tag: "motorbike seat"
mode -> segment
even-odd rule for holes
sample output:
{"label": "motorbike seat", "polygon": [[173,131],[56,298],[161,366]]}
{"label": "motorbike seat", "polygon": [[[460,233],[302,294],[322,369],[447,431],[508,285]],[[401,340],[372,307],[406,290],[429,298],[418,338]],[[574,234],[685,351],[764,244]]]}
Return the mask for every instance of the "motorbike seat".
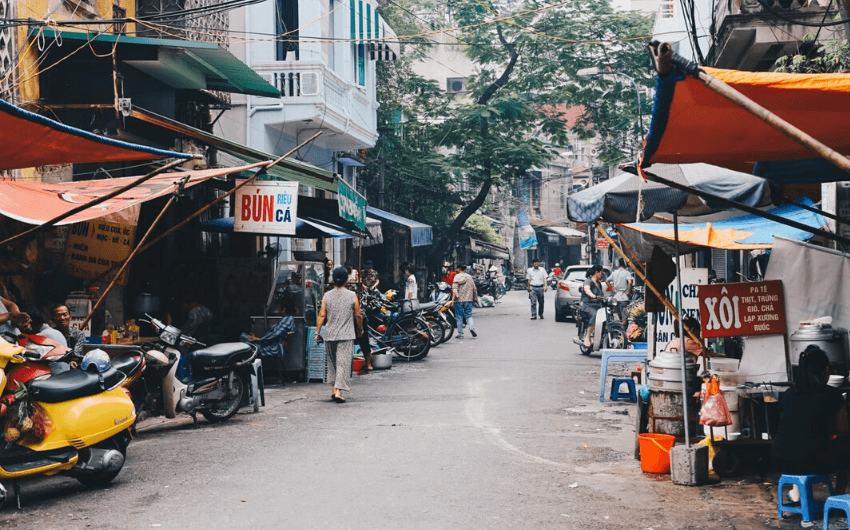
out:
{"label": "motorbike seat", "polygon": [[57,374],[44,379],[35,380],[30,383],[29,390],[35,400],[47,403],[57,403],[95,395],[117,386],[124,380],[126,376],[111,366],[106,372],[98,373],[75,369]]}
{"label": "motorbike seat", "polygon": [[420,303],[420,310],[423,311],[428,311],[438,307],[439,304],[436,302],[426,302],[424,303]]}
{"label": "motorbike seat", "polygon": [[201,368],[222,368],[234,364],[249,360],[254,354],[256,347],[249,344],[240,342],[236,343],[222,343],[189,352],[187,356],[192,365]]}
{"label": "motorbike seat", "polygon": [[111,363],[114,368],[128,377],[135,375],[143,366],[144,355],[140,352],[131,352],[111,360]]}

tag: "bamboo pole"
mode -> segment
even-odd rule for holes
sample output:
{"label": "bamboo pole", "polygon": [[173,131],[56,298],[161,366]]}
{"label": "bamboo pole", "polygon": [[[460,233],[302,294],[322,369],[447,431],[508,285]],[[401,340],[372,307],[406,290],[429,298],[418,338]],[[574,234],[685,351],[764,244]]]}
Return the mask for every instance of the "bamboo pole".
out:
{"label": "bamboo pole", "polygon": [[131,183],[125,186],[89,202],[74,208],[40,225],[35,226],[25,231],[1,241],[0,240],[0,247],[33,233],[53,226],[57,223],[78,213],[102,203],[119,195],[137,186],[170,169],[187,162],[187,160],[181,159],[169,163],[137,179]]}
{"label": "bamboo pole", "polygon": [[639,270],[644,274],[640,277],[646,276],[646,273],[642,263],[636,253],[626,239],[622,236],[622,232],[618,229],[617,232],[619,236],[619,239],[623,246],[630,254],[633,260],[636,267],[633,267],[636,271]]}
{"label": "bamboo pole", "polygon": [[[296,147],[277,159],[268,163],[259,171],[240,184],[187,217],[182,221],[172,227],[152,241],[139,248],[139,253],[144,252],[173,233],[187,224],[192,220],[210,209],[216,204],[237,192],[238,190],[254,181],[258,177],[266,173],[272,167],[284,160],[319,136],[323,132],[319,131]],[[113,266],[102,274],[97,278],[101,278],[109,274],[114,268]]]}
{"label": "bamboo pole", "polygon": [[182,189],[189,177],[182,178],[177,190],[176,188],[160,213],[153,222],[148,230],[143,237],[139,244],[123,263],[121,267],[83,321],[80,325],[80,329],[84,329],[91,319],[94,313],[101,305],[109,293],[133,259],[140,251],[141,246],[150,235],[177,197],[178,190]]}
{"label": "bamboo pole", "polygon": [[[627,263],[639,276],[645,284],[655,295],[662,303],[676,320],[679,321],[679,314],[672,302],[651,283],[643,272],[634,266],[634,262],[628,257],[611,237],[601,227],[597,225],[597,229],[608,242],[615,251],[622,256]],[[688,326],[684,326],[685,332],[697,343],[702,344],[702,355],[710,356],[711,352],[707,350],[702,341]],[[684,349],[684,339],[682,342],[682,349]]]}
{"label": "bamboo pole", "polygon": [[670,44],[652,41],[649,45],[652,54],[656,61],[658,74],[666,74],[669,70],[669,65],[674,65],[686,73],[700,80],[709,88],[751,113],[801,145],[810,149],[823,158],[829,161],[844,171],[850,174],[850,160],[803,131],[779,117],[719,79],[707,73],[698,65],[681,57],[674,52]]}

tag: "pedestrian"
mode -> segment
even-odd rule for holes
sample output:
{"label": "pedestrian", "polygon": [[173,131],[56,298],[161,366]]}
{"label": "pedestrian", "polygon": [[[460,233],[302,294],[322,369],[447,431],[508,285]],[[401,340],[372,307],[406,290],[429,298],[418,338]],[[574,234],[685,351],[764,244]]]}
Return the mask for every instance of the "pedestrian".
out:
{"label": "pedestrian", "polygon": [[70,326],[71,318],[69,308],[64,304],[56,304],[52,309],[54,327],[65,337],[68,347],[72,349],[74,357],[81,358],[84,356],[84,346],[86,343],[86,338],[84,332],[77,328]]}
{"label": "pedestrian", "polygon": [[404,297],[405,299],[410,298],[414,299],[418,299],[418,294],[417,283],[415,275],[414,268],[412,265],[405,265],[404,272],[406,276],[405,284]]}
{"label": "pedestrian", "polygon": [[[326,343],[328,377],[332,385],[332,399],[338,403],[346,403],[341,391],[350,391],[351,366],[355,339],[363,333],[363,324],[360,306],[355,293],[346,288],[349,273],[345,268],[339,267],[332,270],[333,288],[324,294],[317,320],[316,335],[316,343]],[[324,337],[320,334],[326,326]]]}
{"label": "pedestrian", "polygon": [[544,294],[547,289],[547,274],[544,268],[540,266],[540,260],[536,258],[533,261],[533,266],[527,270],[527,289],[529,293],[531,314],[531,319],[534,320],[538,318],[544,319]]}
{"label": "pedestrian", "polygon": [[634,276],[626,267],[625,261],[621,258],[618,263],[619,267],[611,275],[608,282],[612,283],[615,291],[614,298],[617,302],[629,303],[632,292],[634,280]]}
{"label": "pedestrian", "polygon": [[346,261],[344,265],[349,272],[348,283],[358,283],[358,269],[354,268],[350,261]]}
{"label": "pedestrian", "polygon": [[[364,363],[366,371],[369,372],[372,370],[371,345],[368,332],[369,320],[366,313],[362,311],[362,317],[364,333],[357,338],[357,343],[364,355]],[[364,269],[361,274],[362,283],[365,290],[377,289],[380,282],[372,261],[367,260],[364,264]]]}
{"label": "pedestrian", "polygon": [[364,264],[364,269],[361,275],[363,285],[366,290],[376,289],[380,283],[377,271],[375,269],[372,261],[367,260]]}
{"label": "pedestrian", "polygon": [[465,322],[468,325],[469,331],[473,337],[478,337],[474,328],[473,311],[473,306],[478,300],[478,295],[474,280],[472,276],[466,273],[466,266],[459,263],[452,287],[452,302],[454,305],[457,323],[457,339],[463,339],[463,327]]}
{"label": "pedestrian", "polygon": [[590,348],[592,344],[590,338],[595,329],[596,313],[602,306],[602,301],[604,301],[604,295],[602,284],[603,269],[601,265],[595,264],[586,273],[586,279],[582,287],[581,300],[581,307],[582,315],[587,323],[587,331],[583,340],[585,348]]}
{"label": "pedestrian", "polygon": [[332,260],[328,258],[326,258],[323,263],[324,282],[326,286],[331,286],[332,280],[331,273],[334,267],[334,264]]}
{"label": "pedestrian", "polygon": [[443,273],[440,281],[447,283],[450,287],[453,284],[454,278],[457,274],[454,267],[453,269],[448,263],[444,263]]}

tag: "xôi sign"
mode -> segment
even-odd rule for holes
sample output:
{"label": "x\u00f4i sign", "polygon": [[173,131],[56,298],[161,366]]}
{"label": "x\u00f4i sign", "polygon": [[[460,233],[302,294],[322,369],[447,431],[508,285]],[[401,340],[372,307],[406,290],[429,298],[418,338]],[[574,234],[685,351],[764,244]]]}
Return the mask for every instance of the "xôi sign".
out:
{"label": "x\u00f4i sign", "polygon": [[786,327],[782,281],[774,281],[705,285],[699,287],[699,296],[702,338],[712,337],[742,336],[786,333]]}
{"label": "x\u00f4i sign", "polygon": [[235,195],[235,208],[234,231],[279,235],[295,235],[297,215],[298,182],[284,181],[256,181],[251,184],[239,189]]}

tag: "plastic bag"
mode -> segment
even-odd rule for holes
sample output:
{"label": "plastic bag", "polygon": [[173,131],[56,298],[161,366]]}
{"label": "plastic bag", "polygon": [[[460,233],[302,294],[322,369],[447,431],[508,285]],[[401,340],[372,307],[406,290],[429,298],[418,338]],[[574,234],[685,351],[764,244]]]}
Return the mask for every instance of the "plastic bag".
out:
{"label": "plastic bag", "polygon": [[706,382],[706,389],[703,391],[702,398],[703,403],[700,412],[700,424],[708,426],[726,426],[732,423],[731,416],[724,396],[720,390],[720,383],[716,376],[711,376]]}

